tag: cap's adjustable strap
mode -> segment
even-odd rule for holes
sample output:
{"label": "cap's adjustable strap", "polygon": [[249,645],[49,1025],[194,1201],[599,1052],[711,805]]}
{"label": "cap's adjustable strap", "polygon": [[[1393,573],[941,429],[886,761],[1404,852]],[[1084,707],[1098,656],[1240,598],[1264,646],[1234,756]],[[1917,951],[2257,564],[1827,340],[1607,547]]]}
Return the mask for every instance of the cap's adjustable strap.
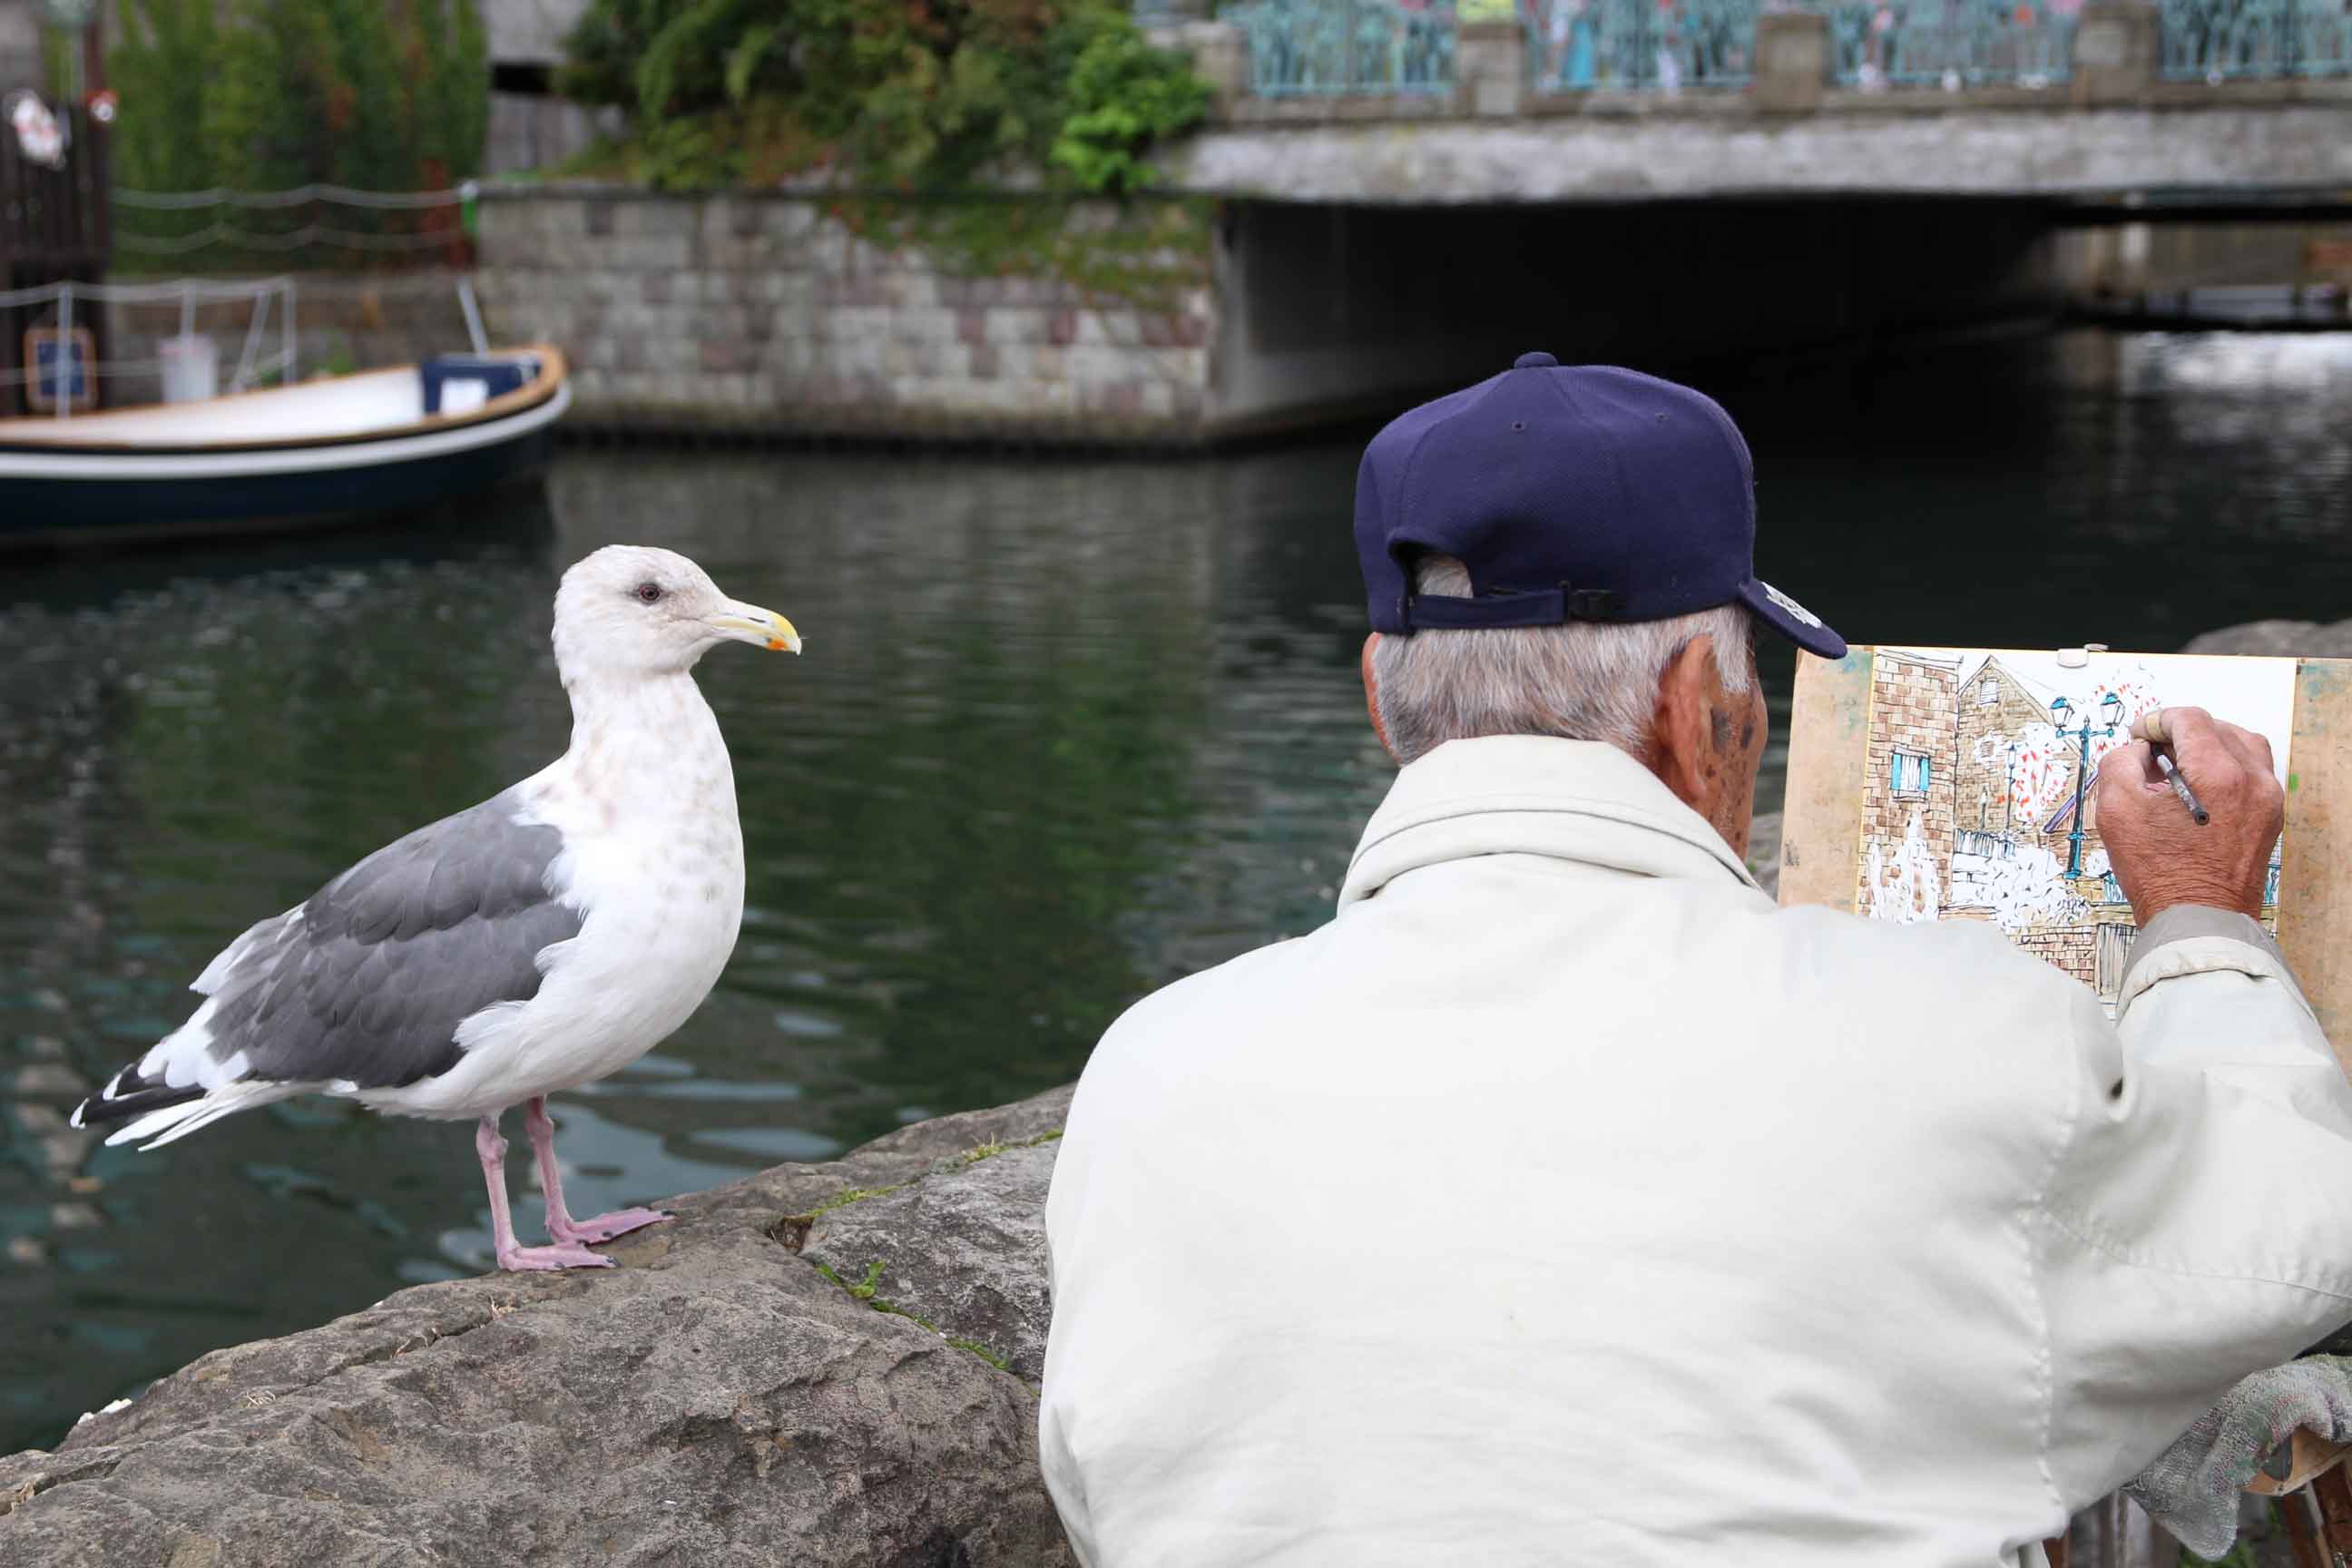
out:
{"label": "cap's adjustable strap", "polygon": [[1571,621],[1610,621],[1621,618],[1622,598],[1614,590],[1578,589],[1565,582],[1551,589],[1494,593],[1475,597],[1407,595],[1400,607],[1406,632],[1422,629],[1468,629],[1542,626]]}

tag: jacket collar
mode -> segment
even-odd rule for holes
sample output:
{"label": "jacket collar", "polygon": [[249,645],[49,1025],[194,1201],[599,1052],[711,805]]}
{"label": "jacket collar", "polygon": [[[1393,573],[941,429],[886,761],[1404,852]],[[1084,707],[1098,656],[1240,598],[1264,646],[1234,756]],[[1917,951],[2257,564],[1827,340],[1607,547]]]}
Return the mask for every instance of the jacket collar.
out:
{"label": "jacket collar", "polygon": [[1752,889],[1755,879],[1720,836],[1636,760],[1605,743],[1528,736],[1496,736],[1448,742],[1401,771],[1390,794],[1367,825],[1339,895],[1341,906],[1370,897],[1393,878],[1424,866],[1483,855],[1527,853],[1651,877],[1695,879],[1729,877]]}

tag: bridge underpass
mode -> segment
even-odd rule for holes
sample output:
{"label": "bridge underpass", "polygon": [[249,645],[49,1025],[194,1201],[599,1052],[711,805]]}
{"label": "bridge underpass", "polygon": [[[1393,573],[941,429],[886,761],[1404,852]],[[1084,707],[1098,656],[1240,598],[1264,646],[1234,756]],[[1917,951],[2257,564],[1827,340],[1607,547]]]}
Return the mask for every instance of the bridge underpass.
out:
{"label": "bridge underpass", "polygon": [[1781,356],[1878,353],[1930,336],[2054,319],[2079,275],[2084,239],[2064,227],[2064,208],[2045,201],[1943,198],[1697,201],[1418,209],[1241,201],[1226,204],[1217,244],[1218,331],[1213,359],[1218,421],[1226,433],[1382,413],[1422,395],[1495,372],[1528,349],[1550,351],[1566,362],[1612,362],[1666,371]]}

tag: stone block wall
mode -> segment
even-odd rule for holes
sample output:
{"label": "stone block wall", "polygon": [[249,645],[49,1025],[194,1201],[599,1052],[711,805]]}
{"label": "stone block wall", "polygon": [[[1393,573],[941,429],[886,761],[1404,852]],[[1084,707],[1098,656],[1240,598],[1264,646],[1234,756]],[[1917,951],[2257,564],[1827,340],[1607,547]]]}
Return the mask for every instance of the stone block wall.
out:
{"label": "stone block wall", "polygon": [[[1954,781],[1957,668],[1883,650],[1874,659],[1864,811],[1864,840],[1892,848],[1902,843],[1913,816],[1917,815],[1934,864],[1942,869],[1938,880],[1947,882],[1954,847]],[[1892,786],[1893,763],[1898,752],[1929,758],[1928,788],[1924,792],[1896,793]]]}
{"label": "stone block wall", "polygon": [[[2013,822],[2010,769],[2014,750],[2028,726],[2049,721],[2047,710],[1997,659],[1989,659],[1958,694],[1955,768],[1955,803],[1959,826],[1997,834],[2023,830],[2026,825]],[[1990,701],[1986,700],[1986,688],[1990,687]]]}
{"label": "stone block wall", "polygon": [[2097,983],[2094,929],[2086,924],[2065,927],[2035,927],[2012,934],[2011,940],[2028,953],[2053,965],[2085,984],[2095,987]]}
{"label": "stone block wall", "polygon": [[[964,275],[918,249],[864,239],[823,200],[774,195],[684,197],[572,187],[485,196],[478,241],[478,285],[493,339],[554,342],[572,363],[576,424],[914,437],[1178,443],[1198,438],[1209,416],[1213,302],[1205,274],[1144,302],[1090,293],[1057,278]],[[1118,222],[1114,215],[1079,211],[1076,223]]]}

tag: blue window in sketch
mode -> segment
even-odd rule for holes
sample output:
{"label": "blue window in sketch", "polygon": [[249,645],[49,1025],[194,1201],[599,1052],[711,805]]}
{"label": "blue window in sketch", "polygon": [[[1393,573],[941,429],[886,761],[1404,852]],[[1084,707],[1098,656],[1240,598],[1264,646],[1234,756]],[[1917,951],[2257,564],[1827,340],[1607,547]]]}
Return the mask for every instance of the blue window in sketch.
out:
{"label": "blue window in sketch", "polygon": [[1893,754],[1891,763],[1891,783],[1893,793],[1898,795],[1921,795],[1928,792],[1931,769],[1930,760],[1927,755],[1897,752]]}

